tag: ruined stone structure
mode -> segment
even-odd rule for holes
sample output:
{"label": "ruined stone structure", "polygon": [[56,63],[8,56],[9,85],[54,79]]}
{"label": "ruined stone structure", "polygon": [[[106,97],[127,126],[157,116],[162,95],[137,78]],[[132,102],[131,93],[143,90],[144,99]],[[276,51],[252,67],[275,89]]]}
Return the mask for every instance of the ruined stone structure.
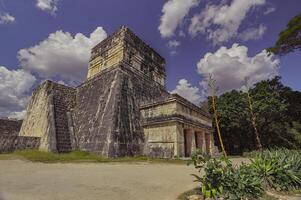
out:
{"label": "ruined stone structure", "polygon": [[22,123],[22,120],[18,120],[5,118],[0,118],[0,153],[3,152],[11,152],[15,150],[20,150],[38,148],[40,139],[35,137],[22,137],[18,136]]}
{"label": "ruined stone structure", "polygon": [[87,75],[87,81],[75,88],[68,87],[50,81],[46,81],[35,89],[27,109],[27,114],[23,122],[19,136],[40,138],[39,149],[44,151],[59,152],[66,152],[76,149],[92,152],[108,157],[144,155],[169,158],[176,157],[188,157],[197,147],[212,153],[214,149],[210,116],[198,107],[180,96],[167,92],[165,88],[165,60],[156,52],[126,27],[121,27],[120,29],[101,42],[92,49],[90,62]]}
{"label": "ruined stone structure", "polygon": [[13,136],[17,136],[20,130],[22,124],[22,120],[11,119],[7,118],[0,118],[0,135],[10,136],[15,135]]}

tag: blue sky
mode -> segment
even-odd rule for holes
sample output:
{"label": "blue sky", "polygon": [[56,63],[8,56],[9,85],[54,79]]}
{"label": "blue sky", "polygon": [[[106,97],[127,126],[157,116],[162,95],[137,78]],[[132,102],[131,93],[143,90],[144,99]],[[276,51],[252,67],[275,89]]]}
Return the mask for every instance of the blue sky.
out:
{"label": "blue sky", "polygon": [[[195,102],[205,97],[206,79],[209,72],[213,73],[221,89],[221,93],[231,89],[239,89],[245,76],[250,76],[252,83],[278,74],[282,76],[283,83],[301,92],[300,76],[301,72],[300,64],[301,60],[300,51],[280,58],[274,57],[269,57],[262,52],[264,48],[272,46],[276,40],[279,32],[283,29],[291,18],[301,12],[301,4],[300,0],[285,1],[281,0],[175,0],[164,1],[160,0],[30,0],[23,1],[17,0],[0,0],[0,67],[0,112],[0,116],[18,116],[24,113],[28,97],[32,90],[41,80],[50,79],[73,85],[82,81],[87,69],[87,59],[90,47],[123,25],[127,26],[162,55],[166,59],[167,79],[167,87],[169,91],[177,92]],[[79,36],[74,39],[77,33],[84,34]],[[275,65],[280,67],[275,71]],[[89,36],[94,32],[94,37]],[[66,52],[69,48],[70,53]]]}

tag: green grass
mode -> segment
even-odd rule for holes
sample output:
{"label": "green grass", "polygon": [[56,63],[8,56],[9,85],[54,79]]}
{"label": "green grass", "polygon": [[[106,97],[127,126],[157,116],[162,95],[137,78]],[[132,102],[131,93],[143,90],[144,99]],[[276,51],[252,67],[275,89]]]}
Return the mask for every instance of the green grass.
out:
{"label": "green grass", "polygon": [[0,154],[0,160],[19,159],[23,159],[28,160],[33,162],[56,163],[66,163],[73,162],[71,163],[82,162],[95,162],[93,163],[102,162],[139,162],[160,163],[183,164],[187,164],[187,161],[176,159],[166,159],[154,158],[154,159],[142,156],[138,157],[131,157],[109,158],[105,158],[95,154],[81,151],[73,151],[69,153],[56,153],[44,152],[36,150],[28,150],[26,151],[17,151],[13,153],[5,154]]}

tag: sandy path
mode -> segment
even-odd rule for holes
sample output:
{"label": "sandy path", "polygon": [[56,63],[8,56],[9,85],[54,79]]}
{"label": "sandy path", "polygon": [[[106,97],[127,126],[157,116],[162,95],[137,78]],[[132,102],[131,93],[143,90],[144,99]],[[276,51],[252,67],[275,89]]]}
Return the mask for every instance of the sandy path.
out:
{"label": "sandy path", "polygon": [[122,199],[129,200],[174,200],[179,194],[196,186],[193,182],[193,178],[189,174],[194,173],[195,169],[191,166],[182,165],[160,164],[133,164],[129,163],[101,164],[90,163],[82,164],[52,164],[34,163],[18,160],[0,160],[0,200],[63,200],[67,199],[78,200],[117,200]]}
{"label": "sandy path", "polygon": [[[54,164],[34,163],[26,161],[16,160],[0,160],[0,200],[96,200],[175,200],[179,193],[192,189],[198,185],[193,182],[193,177],[189,175],[197,171],[191,166],[171,164],[123,163],[82,163]],[[235,158],[232,162],[239,163],[245,159]]]}

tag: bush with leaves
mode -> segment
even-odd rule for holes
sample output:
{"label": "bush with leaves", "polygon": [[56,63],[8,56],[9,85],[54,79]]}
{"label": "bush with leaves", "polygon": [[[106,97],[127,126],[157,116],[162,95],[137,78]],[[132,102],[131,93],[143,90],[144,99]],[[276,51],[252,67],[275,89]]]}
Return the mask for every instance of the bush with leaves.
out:
{"label": "bush with leaves", "polygon": [[278,191],[286,191],[293,190],[301,188],[301,152],[297,150],[279,149],[277,150],[271,150],[257,151],[252,153],[253,158],[251,159],[251,163],[250,165],[257,174],[261,178],[263,186],[267,189],[270,189]]}
{"label": "bush with leaves", "polygon": [[234,168],[233,169],[226,177],[227,178],[223,183],[224,193],[222,196],[226,199],[232,200],[245,199],[254,199],[260,197],[263,193],[263,189],[260,178],[258,177],[254,171],[250,166],[246,164],[243,164],[238,167]]}
{"label": "bush with leaves", "polygon": [[249,199],[255,199],[259,197],[263,194],[263,189],[261,184],[261,180],[254,174],[254,170],[246,164],[243,164],[237,167],[233,166],[230,160],[224,157],[218,158],[214,158],[207,154],[197,151],[192,157],[191,163],[193,163],[195,167],[200,172],[204,169],[204,176],[200,176],[195,174],[192,175],[197,179],[195,181],[201,183],[201,192],[205,198],[213,198],[222,197],[226,199],[232,200]]}
{"label": "bush with leaves", "polygon": [[201,176],[195,174],[191,174],[197,179],[194,181],[199,182],[202,184],[201,189],[201,191],[205,198],[217,197],[221,195],[223,192],[222,183],[225,178],[225,175],[230,168],[229,169],[229,164],[226,162],[224,158],[218,159],[212,158],[209,154],[198,152],[192,155],[192,159],[190,163],[189,164],[193,163],[196,169],[200,172],[204,169],[205,175],[201,177]]}

